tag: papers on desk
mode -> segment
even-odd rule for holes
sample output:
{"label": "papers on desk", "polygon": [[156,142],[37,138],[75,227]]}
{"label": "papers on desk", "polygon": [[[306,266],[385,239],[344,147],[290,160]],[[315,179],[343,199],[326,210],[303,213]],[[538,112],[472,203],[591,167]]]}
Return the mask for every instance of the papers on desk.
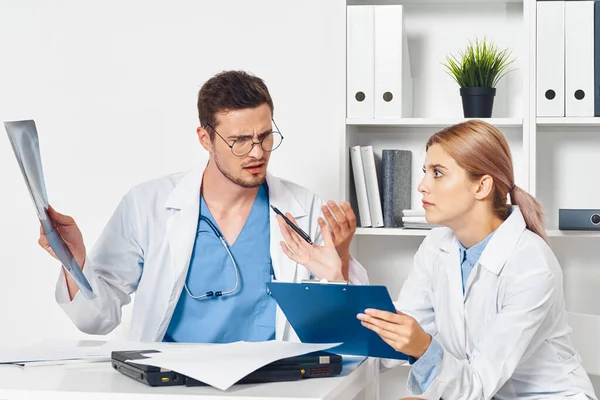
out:
{"label": "papers on desk", "polygon": [[350,375],[356,369],[368,358],[363,356],[350,356],[344,355],[342,359],[342,371],[339,376],[341,377]]}
{"label": "papers on desk", "polygon": [[269,341],[265,342],[238,342],[184,349],[171,348],[167,351],[146,354],[147,359],[131,360],[136,363],[154,366],[174,371],[222,390],[226,390],[247,375],[272,362],[285,358],[328,349],[340,344],[312,344],[276,341]]}
{"label": "papers on desk", "polygon": [[77,341],[55,340],[48,340],[36,344],[22,347],[0,348],[0,364],[17,364],[28,367],[35,366],[42,366],[57,365],[87,362],[110,361],[112,351],[139,350],[162,350],[172,348],[180,349],[203,346],[199,344],[150,343],[119,341],[103,341],[87,340]]}
{"label": "papers on desk", "polygon": [[100,352],[98,348],[104,343],[102,342],[95,346],[78,346],[79,342],[75,341],[65,341],[54,340],[50,341],[45,341],[34,345],[19,347],[0,348],[0,364],[19,364],[23,365],[28,363],[43,362],[46,366],[53,363],[59,364],[64,360],[77,360],[86,359],[93,360],[98,358],[106,360],[108,355],[104,352]]}

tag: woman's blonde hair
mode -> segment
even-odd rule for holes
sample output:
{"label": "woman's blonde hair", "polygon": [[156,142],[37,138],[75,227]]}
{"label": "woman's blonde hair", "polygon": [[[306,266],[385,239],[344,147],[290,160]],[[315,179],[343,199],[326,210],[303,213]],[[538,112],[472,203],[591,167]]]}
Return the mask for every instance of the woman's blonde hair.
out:
{"label": "woman's blonde hair", "polygon": [[532,196],[524,190],[516,186],[514,182],[514,170],[509,146],[504,136],[496,127],[480,120],[470,120],[446,128],[434,134],[427,142],[426,149],[435,144],[439,144],[460,166],[466,170],[470,178],[474,181],[485,175],[490,175],[493,179],[494,185],[492,194],[494,211],[503,221],[509,216],[511,204],[507,204],[507,195],[510,194],[511,203],[518,206],[525,220],[527,228],[547,241],[544,225],[543,209],[540,203]]}

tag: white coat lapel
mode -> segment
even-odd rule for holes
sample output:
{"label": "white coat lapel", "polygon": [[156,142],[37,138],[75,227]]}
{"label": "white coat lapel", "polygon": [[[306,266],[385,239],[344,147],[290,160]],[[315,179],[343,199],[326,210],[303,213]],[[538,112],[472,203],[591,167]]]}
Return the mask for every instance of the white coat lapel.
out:
{"label": "white coat lapel", "polygon": [[[282,235],[274,212],[270,213],[270,232],[271,254],[275,276],[277,280],[289,282],[293,282],[300,278],[296,275],[297,269],[297,264],[286,256],[281,249],[280,242],[284,240]],[[304,220],[306,213],[295,197],[279,178],[267,174],[267,184],[269,188],[269,202],[283,213],[289,213],[295,218],[299,225],[306,230],[308,226]],[[307,225],[306,227],[301,225]]]}
{"label": "white coat lapel", "polygon": [[170,195],[165,205],[166,208],[171,210],[172,214],[167,221],[167,235],[171,253],[171,264],[174,280],[171,294],[169,301],[175,301],[183,288],[187,273],[195,240],[199,214],[200,191],[204,167],[192,171],[184,176]]}
{"label": "white coat lapel", "polygon": [[464,298],[462,288],[462,279],[459,247],[455,235],[448,235],[441,244],[440,249],[444,254],[442,254],[443,264],[448,280],[448,305],[444,308],[453,314],[449,316],[454,322],[455,328],[454,332],[456,336],[452,338],[454,349],[454,354],[466,354],[466,334],[465,319]]}
{"label": "white coat lapel", "polygon": [[[276,217],[274,212],[270,212],[270,247],[271,257],[275,278],[280,281],[289,282],[299,282],[300,280],[309,278],[310,274],[306,269],[288,258],[282,250],[280,243],[283,239]],[[301,225],[307,224],[303,229],[309,228],[307,222],[305,221],[306,213],[293,195],[280,179],[269,174],[267,176],[267,183],[269,190],[269,200],[270,204],[276,207],[283,213],[289,212],[297,221]],[[276,326],[276,340],[282,340],[286,335],[286,319],[279,307],[277,307]]]}
{"label": "white coat lapel", "polygon": [[480,274],[480,268],[484,268],[493,274],[499,276],[508,258],[513,252],[526,228],[526,223],[518,206],[512,206],[512,211],[508,218],[499,226],[483,251],[478,262],[470,274],[466,283],[465,292],[465,303],[469,296],[471,288],[475,283]]}

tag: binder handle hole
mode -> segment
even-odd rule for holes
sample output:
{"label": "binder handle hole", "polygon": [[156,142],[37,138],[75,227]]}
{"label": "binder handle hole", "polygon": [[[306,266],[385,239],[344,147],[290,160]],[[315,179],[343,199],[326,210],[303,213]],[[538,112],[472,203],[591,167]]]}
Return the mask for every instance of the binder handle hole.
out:
{"label": "binder handle hole", "polygon": [[355,94],[355,99],[359,102],[361,102],[365,100],[366,96],[364,92],[360,91]]}
{"label": "binder handle hole", "polygon": [[383,95],[383,100],[386,102],[390,102],[393,98],[393,94],[390,92],[385,92]]}
{"label": "binder handle hole", "polygon": [[556,96],[556,92],[554,90],[550,89],[545,92],[545,97],[549,100],[553,100]]}
{"label": "binder handle hole", "polygon": [[574,95],[577,100],[581,100],[584,99],[585,95],[585,92],[582,90],[580,89],[575,91]]}

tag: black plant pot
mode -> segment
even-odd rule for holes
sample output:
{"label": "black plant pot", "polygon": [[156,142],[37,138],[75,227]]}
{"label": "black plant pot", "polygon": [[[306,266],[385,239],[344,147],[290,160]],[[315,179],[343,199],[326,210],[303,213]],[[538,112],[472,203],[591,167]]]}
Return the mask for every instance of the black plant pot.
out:
{"label": "black plant pot", "polygon": [[462,99],[464,118],[491,118],[492,113],[494,97],[496,93],[496,88],[490,88],[473,87],[469,88],[460,88],[460,92]]}

